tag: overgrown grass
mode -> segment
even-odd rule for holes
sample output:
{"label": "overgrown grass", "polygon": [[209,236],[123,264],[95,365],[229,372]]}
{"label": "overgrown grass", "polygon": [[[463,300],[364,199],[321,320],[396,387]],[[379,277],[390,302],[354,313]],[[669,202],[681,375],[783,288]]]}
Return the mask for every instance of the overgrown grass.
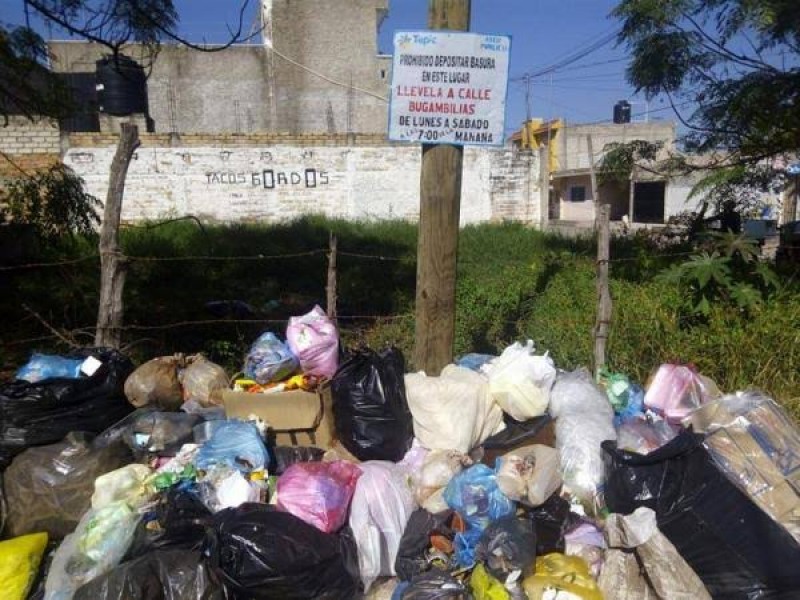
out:
{"label": "overgrown grass", "polygon": [[[717,306],[704,321],[687,320],[680,312],[682,290],[654,278],[662,269],[683,258],[680,248],[663,252],[643,236],[613,241],[611,270],[614,312],[609,349],[611,367],[644,382],[655,366],[670,359],[692,362],[727,391],[753,386],[769,391],[800,417],[800,296],[795,285],[746,315]],[[541,350],[549,351],[559,366],[567,369],[591,363],[595,305],[593,239],[568,239],[513,224],[466,227],[460,234],[455,352],[498,352],[513,340],[531,338]],[[125,331],[125,340],[137,361],[165,353],[203,351],[232,371],[238,368],[250,342],[265,328],[282,334],[288,317],[325,302],[326,259],[323,251],[313,255],[259,260],[169,261],[131,261],[126,283],[126,325],[147,327],[219,318],[220,323]],[[188,221],[153,227],[125,228],[122,237],[124,252],[132,257],[239,256],[295,254],[326,249],[330,230],[338,235],[339,313],[345,316],[386,315],[386,319],[342,319],[342,335],[347,345],[395,343],[402,348],[411,364],[414,330],[413,309],[416,272],[416,226],[403,222],[359,223],[307,218],[281,226],[246,225],[203,227]],[[23,303],[63,330],[88,329],[76,334],[80,342],[90,343],[98,292],[98,262],[93,260],[54,268],[0,273],[1,307],[7,317],[0,338],[5,370],[20,364],[31,350],[56,351],[65,349],[52,341],[14,345],[9,342],[49,333],[22,307]],[[17,262],[75,259],[96,252],[91,240],[77,240],[47,248],[28,247]],[[239,300],[253,307],[253,314],[213,315],[206,307],[207,302]],[[265,324],[233,323],[230,318],[270,320]]]}

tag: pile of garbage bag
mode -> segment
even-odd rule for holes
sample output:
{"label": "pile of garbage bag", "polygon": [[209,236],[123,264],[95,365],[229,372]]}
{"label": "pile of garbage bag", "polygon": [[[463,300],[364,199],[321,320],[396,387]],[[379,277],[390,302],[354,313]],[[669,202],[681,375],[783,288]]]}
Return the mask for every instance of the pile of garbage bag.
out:
{"label": "pile of garbage bag", "polygon": [[[0,596],[11,599],[78,600],[213,600],[229,598],[346,600],[380,596],[397,600],[564,600],[715,598],[753,600],[800,597],[800,431],[776,401],[754,390],[726,394],[691,365],[660,364],[644,386],[618,372],[560,371],[548,355],[537,354],[532,343],[510,345],[500,356],[470,355],[437,374],[409,373],[399,349],[341,351],[335,324],[318,308],[289,322],[285,343],[272,331],[258,337],[242,361],[242,375],[233,377],[201,355],[155,358],[136,369],[119,353],[96,349],[64,357],[38,354],[20,368],[15,381],[0,385],[0,456],[4,457]],[[320,410],[306,427],[287,426],[306,403]]]}

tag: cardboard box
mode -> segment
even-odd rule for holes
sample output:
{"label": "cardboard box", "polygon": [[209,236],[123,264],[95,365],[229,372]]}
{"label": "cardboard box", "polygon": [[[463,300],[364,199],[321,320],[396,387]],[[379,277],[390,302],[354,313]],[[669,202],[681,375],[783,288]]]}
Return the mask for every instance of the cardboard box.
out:
{"label": "cardboard box", "polygon": [[291,391],[270,394],[224,391],[222,395],[227,418],[247,419],[251,415],[255,415],[267,422],[276,435],[276,444],[290,446],[312,446],[328,450],[333,445],[335,438],[335,433],[332,409],[332,399],[329,387],[325,386],[319,392]]}

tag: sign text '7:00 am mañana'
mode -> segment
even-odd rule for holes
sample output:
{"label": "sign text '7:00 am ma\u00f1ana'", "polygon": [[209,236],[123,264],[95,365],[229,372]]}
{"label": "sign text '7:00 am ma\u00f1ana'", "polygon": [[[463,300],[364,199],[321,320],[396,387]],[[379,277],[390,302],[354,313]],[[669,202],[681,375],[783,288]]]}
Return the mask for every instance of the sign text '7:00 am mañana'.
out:
{"label": "sign text '7:00 am ma\u00f1ana'", "polygon": [[313,188],[329,184],[329,176],[327,172],[311,168],[295,171],[279,171],[271,169],[248,173],[242,172],[227,171],[207,172],[206,176],[208,185],[250,185],[254,187],[262,187],[266,189],[275,189],[281,187],[298,186]]}

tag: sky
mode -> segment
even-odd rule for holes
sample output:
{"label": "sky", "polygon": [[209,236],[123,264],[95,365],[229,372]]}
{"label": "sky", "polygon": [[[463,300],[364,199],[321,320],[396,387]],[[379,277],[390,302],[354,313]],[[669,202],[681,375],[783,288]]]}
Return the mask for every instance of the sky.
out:
{"label": "sky", "polygon": [[[507,123],[506,131],[515,131],[524,120],[528,111],[532,117],[564,118],[573,123],[611,121],[614,103],[623,99],[632,102],[633,121],[644,121],[649,111],[649,119],[671,119],[675,117],[664,101],[646,104],[625,81],[626,51],[612,40],[575,63],[531,80],[529,97],[526,102],[526,84],[517,78],[548,66],[614,33],[620,24],[608,15],[616,4],[615,0],[473,0],[471,30],[478,33],[512,35],[512,43]],[[174,0],[180,16],[179,32],[191,41],[221,42],[227,37],[227,25],[238,22],[239,0]],[[393,33],[397,30],[426,28],[428,0],[390,0],[390,11],[379,35],[379,50],[391,54]],[[11,24],[24,22],[23,0],[0,0],[0,20]],[[254,8],[258,3],[251,0],[247,30],[256,13]],[[33,26],[47,37],[48,31],[34,18]],[[67,37],[52,30],[53,38]]]}

